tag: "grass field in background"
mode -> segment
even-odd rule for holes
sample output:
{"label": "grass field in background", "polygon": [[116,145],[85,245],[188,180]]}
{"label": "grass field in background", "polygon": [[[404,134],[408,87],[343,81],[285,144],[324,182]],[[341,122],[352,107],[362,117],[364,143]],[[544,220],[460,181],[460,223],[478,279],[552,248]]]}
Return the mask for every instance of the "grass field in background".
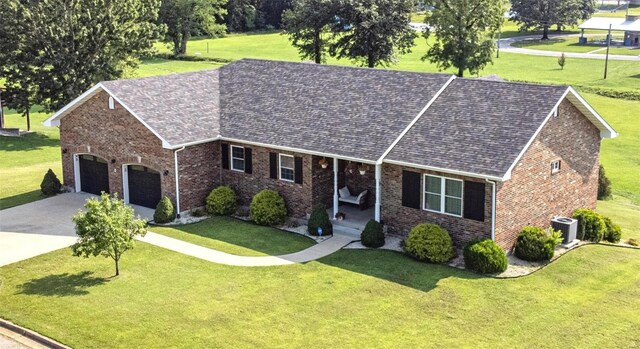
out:
{"label": "grass field in background", "polygon": [[[606,54],[606,45],[599,43],[593,43],[593,41],[600,41],[604,42],[606,35],[601,36],[587,36],[588,42],[587,44],[578,44],[578,37],[558,38],[554,38],[547,40],[526,40],[513,43],[512,46],[539,50],[561,52],[571,52],[584,53],[591,52],[599,49],[598,54]],[[616,55],[625,55],[636,56],[640,55],[640,48],[636,47],[628,47],[630,48],[612,46],[609,51],[609,54]],[[622,41],[623,36],[614,36],[613,40]]]}

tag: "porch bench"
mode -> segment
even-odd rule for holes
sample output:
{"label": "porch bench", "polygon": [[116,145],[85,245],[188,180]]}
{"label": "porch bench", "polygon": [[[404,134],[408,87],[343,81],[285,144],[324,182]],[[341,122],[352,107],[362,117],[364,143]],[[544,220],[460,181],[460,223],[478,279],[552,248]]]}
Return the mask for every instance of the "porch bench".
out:
{"label": "porch bench", "polygon": [[357,205],[362,210],[366,209],[366,202],[368,191],[369,190],[365,190],[357,195],[352,195],[346,186],[338,190],[339,198],[338,197],[339,202],[342,202]]}

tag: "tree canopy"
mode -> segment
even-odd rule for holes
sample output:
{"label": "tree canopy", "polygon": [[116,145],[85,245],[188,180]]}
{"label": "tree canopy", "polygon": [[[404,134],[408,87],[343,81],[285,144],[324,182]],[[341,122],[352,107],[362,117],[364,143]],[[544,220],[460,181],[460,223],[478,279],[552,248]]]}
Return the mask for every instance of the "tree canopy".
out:
{"label": "tree canopy", "polygon": [[173,53],[176,55],[182,55],[186,54],[188,40],[193,33],[209,35],[213,36],[222,34],[226,29],[226,25],[218,23],[223,21],[223,17],[226,13],[225,4],[226,0],[162,0],[159,17],[159,22],[167,26],[166,38],[172,42],[173,46]]}
{"label": "tree canopy", "polygon": [[547,41],[549,29],[552,25],[556,25],[560,28],[569,25],[576,25],[580,19],[588,19],[595,10],[596,4],[593,0],[511,0],[511,8],[512,20],[518,23],[521,30],[541,29],[543,32],[542,39]]}
{"label": "tree canopy", "polygon": [[414,29],[409,26],[410,16],[415,7],[413,0],[341,0],[337,17],[344,22],[344,31],[336,36],[336,41],[331,45],[330,53],[339,58],[347,58],[372,68],[376,66],[386,66],[396,61],[397,55],[409,53],[414,44],[414,40],[417,35]]}
{"label": "tree canopy", "polygon": [[39,0],[35,1],[3,0],[0,4],[0,73],[0,77],[5,79],[7,102],[9,107],[24,113],[34,104],[39,104],[47,111],[58,110],[98,81],[120,78],[125,71],[136,66],[138,58],[150,52],[154,42],[164,30],[163,26],[156,24],[160,4],[160,0]]}
{"label": "tree canopy", "polygon": [[336,23],[336,3],[332,0],[295,0],[292,9],[285,10],[283,14],[283,25],[290,40],[293,46],[297,48],[302,59],[310,59],[317,63],[321,63],[325,61],[325,56],[328,50],[331,34],[330,30],[332,25]]}
{"label": "tree canopy", "polygon": [[135,218],[134,209],[126,204],[115,195],[111,197],[104,192],[100,198],[89,198],[84,206],[87,212],[78,212],[73,218],[76,228],[76,232],[79,237],[77,243],[72,246],[74,256],[90,257],[99,255],[111,258],[115,263],[115,276],[119,275],[119,262],[124,252],[133,248],[136,236],[144,236],[147,232],[145,220]]}
{"label": "tree canopy", "polygon": [[493,36],[500,28],[503,22],[503,14],[505,9],[504,2],[492,0],[433,0],[429,3],[434,8],[425,18],[427,28],[423,36],[428,39],[432,34],[435,38],[435,43],[431,45],[427,52],[422,58],[436,64],[441,69],[457,68],[457,75],[462,77],[465,71],[476,74],[492,61],[492,57],[495,47]]}

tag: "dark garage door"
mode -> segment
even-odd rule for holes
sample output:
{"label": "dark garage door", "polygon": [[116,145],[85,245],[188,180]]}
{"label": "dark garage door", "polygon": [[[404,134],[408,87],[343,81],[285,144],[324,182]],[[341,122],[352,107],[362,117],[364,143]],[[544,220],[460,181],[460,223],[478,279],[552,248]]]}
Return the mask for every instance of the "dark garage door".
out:
{"label": "dark garage door", "polygon": [[89,155],[80,155],[79,163],[80,167],[80,177],[81,191],[84,192],[99,195],[103,192],[109,193],[109,189],[108,166],[106,161],[95,156]]}
{"label": "dark garage door", "polygon": [[155,209],[161,198],[161,193],[160,174],[153,170],[143,166],[135,165],[128,165],[128,172],[129,203]]}

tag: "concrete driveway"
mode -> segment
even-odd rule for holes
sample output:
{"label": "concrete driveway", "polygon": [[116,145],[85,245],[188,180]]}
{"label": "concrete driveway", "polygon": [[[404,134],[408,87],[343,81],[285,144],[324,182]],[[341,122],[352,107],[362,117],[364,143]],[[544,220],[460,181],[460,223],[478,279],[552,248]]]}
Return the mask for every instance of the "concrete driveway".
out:
{"label": "concrete driveway", "polygon": [[[82,193],[68,193],[0,211],[0,266],[6,265],[59,249],[71,246],[76,240],[75,228],[71,219],[84,204],[86,200],[94,195]],[[137,214],[144,218],[151,219],[153,214],[153,210],[146,208],[134,206]]]}

